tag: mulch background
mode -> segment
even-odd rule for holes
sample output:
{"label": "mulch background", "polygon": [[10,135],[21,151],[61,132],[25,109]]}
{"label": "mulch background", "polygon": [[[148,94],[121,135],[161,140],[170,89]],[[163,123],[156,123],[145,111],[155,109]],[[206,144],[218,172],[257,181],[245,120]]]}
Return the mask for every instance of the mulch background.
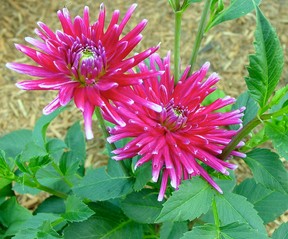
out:
{"label": "mulch background", "polygon": [[[24,38],[28,36],[35,37],[33,30],[36,26],[36,22],[41,21],[47,24],[53,30],[60,29],[60,24],[56,15],[56,11],[65,7],[69,9],[71,16],[82,15],[84,4],[81,0],[67,1],[9,0],[0,0],[0,76],[1,102],[0,113],[1,117],[0,124],[0,136],[17,129],[27,128],[32,129],[37,118],[41,116],[43,107],[54,98],[57,92],[24,92],[14,86],[17,81],[29,79],[29,77],[11,71],[5,67],[5,63],[14,61],[21,62],[31,62],[26,57],[15,49],[14,43],[26,44]],[[211,72],[215,71],[222,77],[218,87],[230,95],[236,97],[246,89],[244,78],[247,74],[245,67],[248,63],[248,54],[253,53],[253,36],[255,28],[255,16],[253,12],[246,16],[236,20],[224,23],[213,28],[203,41],[197,63],[199,68],[206,60],[211,62]],[[173,33],[174,25],[173,14],[166,0],[151,1],[141,0],[103,0],[107,9],[107,19],[109,20],[113,9],[120,9],[122,17],[132,3],[137,2],[138,6],[130,22],[125,30],[127,32],[140,21],[144,18],[148,19],[148,25],[143,33],[144,38],[136,50],[141,51],[161,42],[160,55],[165,56],[168,50],[173,50]],[[287,55],[288,49],[288,0],[262,0],[261,9],[276,29],[283,47],[285,58],[285,64],[282,76],[281,85],[288,84],[288,59]],[[195,35],[203,4],[199,3],[188,9],[183,18],[182,26],[183,26],[181,52],[183,70],[188,63]],[[49,129],[49,135],[63,138],[68,127],[78,120],[82,123],[81,113],[74,107],[70,107],[54,121]],[[87,165],[92,165],[96,167],[105,163],[107,159],[103,154],[104,141],[101,137],[100,131],[95,122],[94,126],[95,138],[87,143],[87,150],[88,154]],[[43,199],[43,195],[37,196],[26,195],[18,198],[20,202],[28,208],[34,208]],[[85,4],[90,8],[91,21],[97,18],[99,6],[102,1],[94,0],[86,0]],[[237,176],[240,180],[251,174],[243,162],[237,160],[239,167],[237,171]],[[288,221],[288,213],[268,225],[267,229],[270,233],[282,223]]]}

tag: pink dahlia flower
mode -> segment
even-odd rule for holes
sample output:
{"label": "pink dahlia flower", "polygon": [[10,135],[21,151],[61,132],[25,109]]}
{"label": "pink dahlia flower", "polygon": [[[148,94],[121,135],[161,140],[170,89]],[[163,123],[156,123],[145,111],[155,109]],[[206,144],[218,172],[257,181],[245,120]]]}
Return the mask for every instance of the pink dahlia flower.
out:
{"label": "pink dahlia flower", "polygon": [[161,111],[161,107],[138,98],[134,99],[123,90],[122,87],[138,84],[145,78],[160,73],[151,71],[136,73],[129,73],[126,72],[135,66],[157,50],[158,46],[146,50],[131,57],[126,57],[142,39],[141,31],[145,28],[147,20],[142,21],[126,35],[122,36],[123,30],[136,7],[136,4],[131,6],[120,22],[119,19],[119,10],[114,11],[110,23],[106,29],[104,29],[105,17],[105,9],[103,3],[100,7],[100,13],[97,21],[90,26],[88,6],[84,8],[83,18],[77,16],[72,20],[66,8],[58,12],[58,17],[62,26],[62,30],[54,32],[46,25],[41,22],[38,23],[39,29],[34,30],[40,39],[35,39],[29,37],[25,40],[34,46],[36,50],[24,45],[16,44],[16,48],[31,58],[37,65],[33,65],[18,63],[8,63],[7,67],[24,74],[40,78],[36,80],[29,80],[17,83],[18,87],[24,90],[56,90],[59,92],[56,98],[44,108],[43,113],[48,114],[52,112],[59,107],[65,105],[73,99],[76,105],[83,113],[86,136],[88,139],[93,138],[92,128],[92,115],[97,105],[109,113],[110,117],[120,125],[124,125],[125,123],[110,105],[111,101],[117,101],[133,104],[135,100],[157,111]]}
{"label": "pink dahlia flower", "polygon": [[[205,80],[206,75],[209,67],[209,63],[205,63],[200,70],[188,77],[189,68],[186,69],[179,82],[174,87],[174,82],[173,78],[170,74],[170,62],[169,55],[162,61],[157,54],[153,54],[150,58],[150,66],[152,70],[159,69],[165,71],[163,75],[156,77],[151,77],[141,84],[130,88],[130,94],[136,94],[163,107],[162,113],[156,112],[140,105],[133,105],[128,107],[121,103],[117,104],[118,112],[126,123],[124,127],[119,125],[109,129],[111,136],[107,139],[110,143],[129,137],[133,138],[125,147],[114,150],[114,160],[121,160],[140,155],[141,157],[136,163],[135,168],[149,161],[152,161],[152,180],[156,182],[162,174],[162,180],[158,200],[162,200],[166,190],[168,179],[170,179],[171,186],[177,189],[182,179],[187,179],[199,174],[206,180],[217,190],[221,193],[223,192],[202,166],[206,165],[224,174],[229,175],[228,169],[235,169],[236,165],[223,161],[219,157],[222,151],[236,133],[236,130],[229,130],[226,126],[237,124],[241,124],[241,119],[244,108],[224,113],[217,111],[222,108],[233,103],[235,99],[228,97],[218,99],[212,103],[206,106],[202,105],[203,100],[216,89],[214,86],[219,80],[218,74],[214,73]],[[142,63],[139,66],[141,73],[148,70],[147,66]],[[236,151],[232,151],[231,155],[243,157],[244,155]]]}

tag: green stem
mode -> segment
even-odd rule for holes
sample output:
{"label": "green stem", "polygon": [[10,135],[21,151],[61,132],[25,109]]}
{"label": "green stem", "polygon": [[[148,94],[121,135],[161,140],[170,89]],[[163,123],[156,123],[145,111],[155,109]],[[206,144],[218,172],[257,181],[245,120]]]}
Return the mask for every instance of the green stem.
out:
{"label": "green stem", "polygon": [[181,35],[181,27],[182,15],[182,11],[175,11],[175,23],[174,42],[174,77],[175,85],[178,81],[180,76],[180,53]]}
{"label": "green stem", "polygon": [[193,48],[192,54],[190,59],[190,63],[191,69],[190,67],[189,75],[191,75],[193,71],[193,70],[197,57],[201,43],[204,34],[206,21],[208,16],[209,11],[211,2],[211,0],[206,0],[200,21],[196,37]]}
{"label": "green stem", "polygon": [[267,120],[271,119],[273,117],[278,117],[284,115],[282,114],[287,114],[288,107],[285,107],[281,109],[280,110],[270,114],[264,114],[260,116],[257,116],[242,128],[240,131],[231,141],[225,148],[222,153],[219,157],[220,159],[225,160],[235,148],[243,138],[247,135],[258,125],[264,121]]}
{"label": "green stem", "polygon": [[[109,132],[107,130],[105,122],[102,115],[101,111],[99,107],[96,107],[95,112],[97,118],[103,133],[105,140],[110,136]],[[129,176],[129,173],[123,161],[121,160],[119,161],[118,161],[124,174],[127,176]],[[106,140],[106,142],[110,148],[111,151],[116,150],[114,149],[118,149],[117,148],[114,143],[108,143]]]}
{"label": "green stem", "polygon": [[55,191],[55,190],[40,184],[36,185],[36,188],[49,193],[50,194],[54,195],[60,198],[66,199],[68,196],[67,194],[57,191]]}
{"label": "green stem", "polygon": [[219,231],[220,226],[220,222],[218,214],[217,206],[216,201],[214,196],[212,203],[212,207],[214,219],[215,225],[217,228],[217,236],[216,238],[218,239],[220,235],[220,229]]}
{"label": "green stem", "polygon": [[243,127],[239,132],[230,142],[225,148],[219,157],[220,159],[225,160],[236,147],[242,139],[252,131],[257,125],[261,123],[261,120],[257,117],[256,117]]}

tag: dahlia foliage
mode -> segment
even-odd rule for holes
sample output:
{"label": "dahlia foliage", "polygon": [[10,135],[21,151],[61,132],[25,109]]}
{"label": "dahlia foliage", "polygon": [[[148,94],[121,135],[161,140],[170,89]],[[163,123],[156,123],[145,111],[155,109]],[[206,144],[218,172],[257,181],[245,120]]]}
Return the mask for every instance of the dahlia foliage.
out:
{"label": "dahlia foliage", "polygon": [[[78,16],[71,20],[69,12],[66,8],[58,12],[58,17],[62,26],[62,31],[53,32],[48,26],[41,22],[38,23],[39,29],[34,30],[40,40],[28,37],[26,41],[33,45],[37,50],[21,44],[16,44],[16,48],[31,58],[38,66],[19,63],[8,63],[7,67],[24,74],[41,78],[37,80],[28,80],[17,83],[18,87],[24,90],[56,90],[59,92],[56,98],[48,105],[44,108],[43,113],[48,114],[61,106],[66,106],[73,98],[76,106],[83,112],[86,135],[87,139],[93,138],[92,126],[92,117],[95,107],[105,108],[112,118],[116,120],[118,124],[124,125],[124,123],[110,106],[110,100],[115,100],[125,102],[132,104],[134,101],[122,88],[125,86],[140,84],[146,77],[158,74],[157,72],[148,72],[127,74],[127,71],[135,66],[146,58],[158,49],[158,47],[152,47],[142,52],[131,57],[127,57],[142,39],[141,31],[145,28],[148,20],[143,20],[134,28],[125,35],[121,35],[137,4],[133,4],[129,9],[120,22],[119,20],[120,12],[116,10],[113,14],[109,24],[106,30],[104,28],[106,12],[104,6],[101,4],[98,20],[90,25],[89,12],[88,6],[84,8],[83,17]],[[158,111],[161,109],[154,105],[148,105]],[[146,103],[145,100],[139,103]]]}
{"label": "dahlia foliage", "polygon": [[[222,191],[204,169],[202,165],[207,165],[224,174],[229,175],[228,169],[236,169],[236,165],[223,161],[218,157],[237,131],[228,129],[227,126],[241,123],[243,108],[223,113],[216,111],[235,102],[233,98],[227,97],[223,99],[219,99],[208,105],[203,106],[203,100],[210,94],[216,90],[215,85],[219,80],[218,74],[214,73],[204,80],[209,68],[209,63],[205,63],[200,70],[188,77],[189,66],[184,72],[179,82],[174,86],[174,79],[170,72],[170,53],[162,61],[159,55],[155,54],[150,57],[150,65],[152,71],[157,69],[164,71],[159,80],[157,76],[148,78],[140,85],[136,85],[127,89],[130,95],[134,94],[162,106],[162,112],[156,112],[146,107],[136,104],[129,106],[122,103],[116,103],[116,108],[120,116],[125,122],[125,126],[116,126],[109,131],[111,135],[107,141],[111,143],[126,138],[134,138],[126,146],[112,151],[117,155],[112,158],[122,160],[140,155],[141,157],[136,164],[135,168],[147,162],[152,160],[152,178],[156,183],[162,171],[162,182],[158,200],[162,200],[166,189],[167,179],[171,178],[171,185],[177,189],[182,178],[187,179],[200,174],[216,189],[222,193]],[[139,66],[140,72],[146,72],[151,70],[142,62]],[[242,153],[232,150],[231,155],[244,157]]]}
{"label": "dahlia foliage", "polygon": [[[137,53],[147,20],[129,26],[136,4],[132,5],[122,18],[118,9],[114,11],[108,23],[105,6],[101,3],[98,18],[90,23],[89,7],[84,8],[83,16],[72,18],[66,8],[57,12],[62,29],[56,31],[39,21],[35,39],[27,36],[26,40],[31,46],[16,44],[16,48],[35,62],[30,64],[13,62],[7,63],[7,67],[32,78],[15,84],[22,90],[51,90],[58,91],[57,97],[44,108],[42,117],[37,121],[33,130],[19,130],[0,137],[0,238],[122,238],[142,239],[147,238],[176,239],[201,238],[213,239],[228,238],[239,239],[244,238],[263,239],[268,237],[265,226],[288,210],[288,174],[283,162],[288,159],[288,86],[278,87],[284,63],[281,44],[274,29],[259,8],[260,1],[230,1],[229,7],[221,1],[168,0],[175,17],[174,48],[164,56],[157,52],[159,44]],[[255,53],[249,57],[248,75],[245,79],[248,90],[234,99],[217,88],[220,77],[215,73],[208,72],[211,64],[207,62],[193,72],[196,67],[202,39],[209,34],[210,29],[226,21],[240,17],[256,10]],[[198,4],[203,9],[199,24],[190,58],[184,71],[181,70],[180,50],[184,43],[181,38],[181,20],[187,9]],[[47,137],[46,132],[50,122],[68,107],[64,107],[72,101],[82,113],[84,121],[84,134],[80,123],[76,122],[68,130],[64,139]],[[103,167],[93,167],[96,159],[86,156],[86,140],[94,137],[92,125],[94,112],[104,137],[105,150],[93,142],[88,148],[102,150],[93,154],[102,155],[108,160]],[[44,190],[48,196],[32,213],[18,204],[15,195],[37,193]],[[244,180],[238,178],[237,165],[240,158],[251,170],[253,176]],[[276,239],[287,234],[288,225],[283,223],[271,238]],[[222,83],[231,85],[240,78],[221,79]],[[270,139],[269,149],[262,147]],[[155,6],[162,6],[161,1],[155,1]],[[187,34],[195,32],[187,28]],[[209,57],[203,53],[202,58]],[[174,58],[170,59],[170,52]]]}

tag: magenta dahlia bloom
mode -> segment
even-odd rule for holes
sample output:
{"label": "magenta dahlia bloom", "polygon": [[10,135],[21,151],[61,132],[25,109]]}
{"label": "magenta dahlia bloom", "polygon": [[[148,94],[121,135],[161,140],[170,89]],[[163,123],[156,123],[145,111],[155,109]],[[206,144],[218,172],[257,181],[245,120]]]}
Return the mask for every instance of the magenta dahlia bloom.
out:
{"label": "magenta dahlia bloom", "polygon": [[[236,165],[223,161],[219,157],[222,151],[236,133],[236,130],[229,130],[226,126],[237,124],[241,124],[241,119],[244,108],[224,113],[217,111],[222,108],[233,103],[234,99],[229,97],[218,99],[212,103],[206,106],[202,105],[203,100],[216,89],[214,86],[219,80],[218,74],[214,73],[205,80],[206,75],[209,67],[209,63],[205,63],[200,70],[196,72],[192,75],[188,76],[189,68],[186,69],[178,83],[174,87],[174,80],[170,73],[170,62],[169,55],[162,61],[157,54],[153,54],[150,58],[150,63],[151,69],[159,69],[165,71],[163,75],[156,77],[151,77],[141,84],[130,88],[130,94],[136,94],[163,107],[162,113],[156,112],[140,105],[135,104],[129,107],[121,103],[117,104],[117,108],[119,113],[126,123],[125,126],[116,126],[109,129],[111,136],[107,139],[110,143],[129,137],[133,138],[125,147],[114,150],[114,160],[121,160],[134,157],[138,155],[142,157],[137,161],[135,168],[149,161],[152,161],[152,180],[156,182],[162,176],[162,181],[158,200],[162,200],[166,190],[168,180],[170,179],[171,186],[177,189],[182,179],[187,179],[199,174],[206,180],[217,190],[221,193],[223,192],[202,166],[206,165],[224,174],[229,174],[228,169],[235,169]],[[142,63],[139,66],[141,73],[148,70],[147,66]],[[231,155],[243,157],[244,155],[236,151],[232,151]]]}
{"label": "magenta dahlia bloom", "polygon": [[125,123],[110,104],[113,100],[133,104],[135,100],[157,111],[161,111],[161,107],[152,103],[147,102],[139,97],[135,99],[124,91],[123,87],[142,83],[142,79],[160,73],[148,71],[137,73],[127,72],[157,50],[159,46],[153,47],[131,57],[127,57],[142,38],[141,32],[145,26],[148,20],[143,20],[134,28],[126,34],[122,36],[123,30],[136,7],[136,4],[132,5],[123,18],[119,22],[119,10],[114,11],[110,23],[106,29],[104,29],[105,19],[105,9],[103,3],[100,7],[99,19],[94,23],[90,25],[89,12],[88,6],[84,8],[83,17],[77,16],[72,20],[66,8],[58,12],[58,17],[62,26],[62,30],[54,32],[46,25],[41,22],[38,23],[39,29],[34,30],[40,39],[26,38],[27,42],[33,45],[36,49],[24,45],[16,44],[16,48],[31,58],[38,65],[33,65],[18,63],[8,63],[7,67],[12,69],[18,72],[40,78],[36,80],[29,80],[17,83],[18,87],[24,90],[56,90],[59,92],[56,98],[43,109],[44,114],[49,114],[59,107],[65,105],[73,99],[76,105],[83,113],[86,136],[88,139],[93,138],[92,127],[92,115],[97,105],[106,111],[114,121],[123,126]]}

